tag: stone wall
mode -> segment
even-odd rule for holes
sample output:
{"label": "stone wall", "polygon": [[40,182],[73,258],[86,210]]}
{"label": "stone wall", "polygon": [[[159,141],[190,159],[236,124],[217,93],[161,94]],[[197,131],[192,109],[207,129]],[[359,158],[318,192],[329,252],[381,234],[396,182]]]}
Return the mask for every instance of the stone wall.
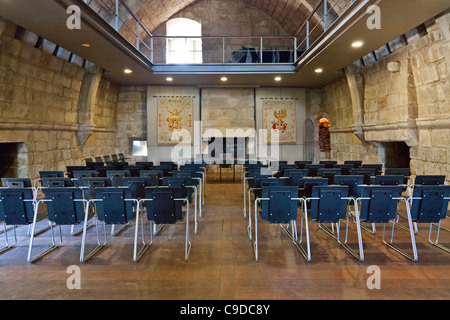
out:
{"label": "stone wall", "polygon": [[19,169],[20,175],[34,179],[39,176],[39,171],[48,170],[65,170],[66,165],[83,165],[85,157],[115,153],[115,117],[117,88],[106,80],[101,80],[97,93],[97,98],[92,110],[95,125],[89,138],[80,146],[77,139],[79,95],[86,70],[79,65],[57,57],[44,48],[36,48],[32,40],[38,37],[28,32],[29,37],[16,38],[18,27],[6,20],[0,18],[0,142],[22,143],[21,162],[25,168]]}
{"label": "stone wall", "polygon": [[[392,142],[405,142],[410,148],[410,167],[413,174],[444,174],[450,183],[450,85],[449,81],[450,59],[449,49],[450,45],[450,12],[445,12],[424,24],[420,29],[406,33],[407,44],[399,45],[400,41],[396,41],[396,46],[392,53],[386,53],[376,61],[365,66],[359,65],[356,72],[350,72],[347,67],[345,77],[321,89],[322,97],[321,112],[329,116],[333,126],[331,133],[332,147],[331,158],[341,161],[349,159],[359,159],[365,162],[375,162],[382,163],[385,156],[384,144],[388,145]],[[355,75],[361,78],[360,89],[352,80]],[[358,123],[355,113],[362,113],[362,123]],[[359,103],[355,93],[359,93],[363,102]],[[381,49],[376,52],[381,53]]]}

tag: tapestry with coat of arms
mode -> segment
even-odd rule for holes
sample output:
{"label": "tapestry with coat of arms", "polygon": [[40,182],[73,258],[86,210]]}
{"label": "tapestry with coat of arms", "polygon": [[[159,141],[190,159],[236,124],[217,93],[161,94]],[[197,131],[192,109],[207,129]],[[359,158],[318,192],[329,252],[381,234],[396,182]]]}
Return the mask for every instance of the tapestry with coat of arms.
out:
{"label": "tapestry with coat of arms", "polygon": [[[194,132],[193,119],[193,97],[158,97],[158,145],[169,145],[188,144],[192,144]],[[181,137],[182,130],[187,130],[185,136],[188,131],[190,135],[188,140]]]}
{"label": "tapestry with coat of arms", "polygon": [[[272,144],[276,143],[281,144],[296,144],[296,113],[295,100],[274,100],[264,100],[263,111],[263,128],[267,130],[267,144]],[[278,140],[276,136],[272,137],[272,130],[278,133]]]}

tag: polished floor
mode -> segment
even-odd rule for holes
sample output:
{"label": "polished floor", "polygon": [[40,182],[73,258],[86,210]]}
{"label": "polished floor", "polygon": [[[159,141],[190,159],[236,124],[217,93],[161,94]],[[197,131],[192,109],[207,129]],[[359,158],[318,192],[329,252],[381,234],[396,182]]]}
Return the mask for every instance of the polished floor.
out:
{"label": "polished floor", "polygon": [[[224,176],[222,184],[215,180],[216,176],[212,174],[207,185],[207,195],[197,235],[193,235],[193,223],[191,223],[191,235],[192,247],[188,262],[184,262],[185,223],[164,227],[160,234],[153,239],[153,244],[138,263],[132,262],[134,234],[134,226],[130,226],[116,237],[109,237],[108,246],[83,265],[79,261],[81,236],[71,236],[68,228],[64,228],[63,246],[32,265],[26,261],[29,240],[24,227],[19,228],[19,242],[17,247],[0,255],[0,299],[88,299],[191,300],[244,300],[393,299],[407,300],[416,299],[450,299],[450,255],[428,244],[428,227],[422,226],[416,238],[419,257],[419,262],[412,262],[385,246],[381,240],[381,230],[375,235],[363,232],[365,262],[359,262],[314,224],[310,222],[312,261],[307,263],[279,226],[259,222],[259,262],[255,261],[253,248],[247,234],[248,220],[244,220],[242,191],[239,178],[234,184],[229,176]],[[68,290],[68,266],[80,266],[81,289],[77,290]],[[369,289],[367,283],[372,274],[371,266],[378,266],[380,289]],[[400,229],[396,233],[396,241],[406,250],[410,250],[408,233]],[[36,237],[36,250],[50,242],[49,232]],[[356,248],[355,225],[351,222],[349,244]],[[441,231],[441,243],[450,243],[450,231]]]}

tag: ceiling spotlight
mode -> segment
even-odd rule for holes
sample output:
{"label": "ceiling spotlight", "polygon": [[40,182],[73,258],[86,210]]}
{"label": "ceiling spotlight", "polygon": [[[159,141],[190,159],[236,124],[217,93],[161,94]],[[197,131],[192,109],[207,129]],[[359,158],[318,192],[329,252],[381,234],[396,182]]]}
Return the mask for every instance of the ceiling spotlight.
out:
{"label": "ceiling spotlight", "polygon": [[318,73],[322,73],[323,71],[323,69],[322,68],[319,68],[315,69],[315,72]]}
{"label": "ceiling spotlight", "polygon": [[275,81],[279,82],[280,81],[283,79],[279,76],[277,76],[276,78],[275,76]]}
{"label": "ceiling spotlight", "polygon": [[229,80],[228,79],[227,77],[223,77],[222,76],[221,81],[225,82]]}
{"label": "ceiling spotlight", "polygon": [[167,76],[166,81],[171,82],[173,81],[173,78],[172,77],[168,77]]}
{"label": "ceiling spotlight", "polygon": [[126,69],[125,68],[124,73],[128,74],[132,74],[130,73],[134,72],[130,69]]}
{"label": "ceiling spotlight", "polygon": [[86,43],[80,45],[87,48],[91,47],[91,45]]}
{"label": "ceiling spotlight", "polygon": [[352,43],[352,47],[357,48],[361,47],[363,46],[363,42],[361,41],[356,41]]}

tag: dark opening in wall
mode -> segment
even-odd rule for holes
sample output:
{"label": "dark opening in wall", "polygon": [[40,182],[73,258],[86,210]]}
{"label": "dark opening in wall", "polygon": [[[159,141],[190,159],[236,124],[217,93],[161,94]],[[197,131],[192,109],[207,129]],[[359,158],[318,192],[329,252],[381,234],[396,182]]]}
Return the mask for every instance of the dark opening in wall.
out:
{"label": "dark opening in wall", "polygon": [[382,143],[383,149],[384,147],[385,157],[384,155],[385,168],[410,168],[410,160],[411,162],[410,153],[410,149],[408,145],[404,142],[389,142],[385,143]]}
{"label": "dark opening in wall", "polygon": [[0,143],[0,178],[18,178],[18,168],[19,164],[18,157],[18,144],[14,143]]}

